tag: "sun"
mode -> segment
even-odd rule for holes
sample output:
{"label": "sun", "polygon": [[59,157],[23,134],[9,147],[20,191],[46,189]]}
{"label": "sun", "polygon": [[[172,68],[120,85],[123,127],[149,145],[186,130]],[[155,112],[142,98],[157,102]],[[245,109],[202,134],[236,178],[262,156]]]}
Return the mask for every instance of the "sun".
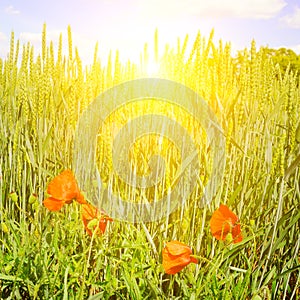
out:
{"label": "sun", "polygon": [[153,61],[149,61],[146,66],[146,73],[150,76],[158,76],[160,71],[160,65],[157,61],[156,63],[153,59]]}

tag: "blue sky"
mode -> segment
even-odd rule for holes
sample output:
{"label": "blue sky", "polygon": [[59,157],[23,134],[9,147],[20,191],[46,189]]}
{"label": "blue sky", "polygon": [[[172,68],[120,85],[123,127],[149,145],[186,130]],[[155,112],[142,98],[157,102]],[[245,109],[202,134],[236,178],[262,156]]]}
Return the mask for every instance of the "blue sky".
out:
{"label": "blue sky", "polygon": [[155,28],[159,30],[160,52],[168,42],[172,47],[176,47],[177,37],[183,38],[189,33],[191,45],[199,29],[202,36],[208,37],[210,32],[214,27],[215,33],[214,41],[231,42],[233,50],[239,50],[250,46],[251,40],[255,39],[258,46],[264,45],[274,48],[283,47],[290,48],[300,54],[300,0],[187,0],[183,1],[173,0],[55,0],[48,1],[27,0],[0,0],[0,56],[4,57],[8,54],[10,34],[13,29],[15,35],[23,44],[29,41],[39,50],[43,23],[47,23],[47,38],[57,44],[59,33],[63,33],[63,42],[67,44],[67,26],[71,25],[73,36],[73,44],[78,46],[80,56],[88,63],[92,59],[95,43],[99,41],[99,56],[105,60],[109,51],[119,49],[122,60],[130,59],[138,62],[145,43],[148,42],[151,50]]}

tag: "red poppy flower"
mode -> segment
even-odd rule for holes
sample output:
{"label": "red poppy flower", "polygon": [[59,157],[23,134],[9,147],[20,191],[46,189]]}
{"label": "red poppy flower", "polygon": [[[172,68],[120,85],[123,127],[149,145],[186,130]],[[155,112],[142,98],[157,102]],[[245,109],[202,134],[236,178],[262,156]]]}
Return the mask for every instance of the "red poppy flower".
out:
{"label": "red poppy flower", "polygon": [[166,243],[166,247],[163,249],[162,253],[163,263],[163,267],[166,273],[169,274],[175,274],[181,271],[184,267],[193,262],[194,263],[198,263],[197,259],[193,257],[191,257],[192,253],[192,252],[191,248],[187,245],[181,242],[177,241],[173,241]]}
{"label": "red poppy flower", "polygon": [[113,219],[107,216],[104,211],[99,211],[97,208],[90,204],[83,204],[82,207],[82,220],[84,224],[85,229],[91,237],[93,233],[96,229],[96,233],[99,235],[103,234],[105,231],[107,224],[108,221],[113,221]]}
{"label": "red poppy flower", "polygon": [[57,176],[49,183],[47,193],[51,196],[43,201],[44,206],[48,208],[51,211],[57,211],[62,208],[64,204],[71,204],[74,199],[81,204],[87,203],[80,191],[75,178],[71,170],[65,170]]}
{"label": "red poppy flower", "polygon": [[240,224],[238,224],[239,220],[239,218],[225,205],[221,204],[219,209],[216,210],[213,214],[210,221],[210,226],[211,232],[214,237],[219,240],[225,240],[229,232],[232,236],[234,244],[235,243],[241,242],[243,238],[241,232]]}

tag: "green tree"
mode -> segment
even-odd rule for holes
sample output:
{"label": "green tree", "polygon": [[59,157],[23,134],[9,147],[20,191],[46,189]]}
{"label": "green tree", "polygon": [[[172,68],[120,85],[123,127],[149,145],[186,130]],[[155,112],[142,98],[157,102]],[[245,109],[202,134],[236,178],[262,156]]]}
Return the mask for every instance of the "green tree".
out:
{"label": "green tree", "polygon": [[266,57],[271,57],[275,64],[279,64],[282,71],[284,73],[288,67],[289,67],[291,71],[299,76],[300,74],[300,55],[297,55],[293,50],[284,48],[275,49],[267,48],[269,47],[265,47],[261,49]]}

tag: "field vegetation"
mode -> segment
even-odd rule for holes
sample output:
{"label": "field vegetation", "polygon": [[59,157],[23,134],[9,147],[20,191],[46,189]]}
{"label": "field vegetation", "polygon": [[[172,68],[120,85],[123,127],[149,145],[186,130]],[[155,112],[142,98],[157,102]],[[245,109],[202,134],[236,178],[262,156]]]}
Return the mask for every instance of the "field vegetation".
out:
{"label": "field vegetation", "polygon": [[[297,64],[290,65],[277,58],[280,54],[265,48],[257,49],[255,42],[235,56],[231,52],[231,44],[213,40],[213,30],[208,38],[198,34],[192,41],[188,35],[174,46],[166,45],[164,52],[158,52],[158,32],[155,33],[153,50],[145,45],[138,65],[131,62],[121,63],[118,51],[112,52],[105,63],[98,58],[98,43],[95,47],[94,60],[91,65],[84,65],[77,48],[73,45],[71,28],[66,42],[60,37],[57,50],[52,41],[47,40],[46,25],[43,27],[41,53],[37,53],[31,44],[21,45],[12,32],[9,52],[6,58],[0,60],[0,254],[0,299],[245,299],[299,299],[300,269],[300,174],[298,166],[300,162],[300,94]],[[115,190],[127,192],[127,185],[111,177],[113,171],[111,149],[115,131],[123,127],[130,118],[142,115],[150,111],[168,115],[185,127],[197,146],[201,168],[196,187],[185,206],[159,221],[135,224],[116,220],[110,222],[102,235],[88,235],[82,225],[80,204],[74,202],[57,212],[51,212],[43,206],[49,182],[62,171],[73,167],[73,148],[77,121],[86,108],[100,93],[122,82],[150,76],[148,72],[151,61],[159,65],[159,77],[182,83],[196,92],[210,105],[223,129],[225,141],[226,165],[223,179],[211,204],[200,207],[199,202],[205,185],[210,177],[212,159],[204,141],[205,133],[197,121],[180,108],[151,101],[138,105],[133,103],[114,112],[99,129],[97,149],[97,162],[104,184],[115,183]],[[142,197],[161,196],[169,192],[180,161],[178,147],[166,138],[158,148],[155,134],[137,141],[132,150],[132,161],[140,175],[147,172],[147,159],[151,153],[160,151],[167,159],[166,175],[158,193],[149,190],[146,194],[136,191],[134,201],[141,201]],[[239,243],[215,240],[210,231],[209,220],[220,204],[225,204],[239,217],[243,238]],[[162,265],[162,251],[166,242],[177,240],[190,246],[198,259],[198,264],[190,264],[175,275],[166,274]],[[63,45],[67,45],[68,53],[63,53]],[[280,55],[286,56],[283,50]]]}

